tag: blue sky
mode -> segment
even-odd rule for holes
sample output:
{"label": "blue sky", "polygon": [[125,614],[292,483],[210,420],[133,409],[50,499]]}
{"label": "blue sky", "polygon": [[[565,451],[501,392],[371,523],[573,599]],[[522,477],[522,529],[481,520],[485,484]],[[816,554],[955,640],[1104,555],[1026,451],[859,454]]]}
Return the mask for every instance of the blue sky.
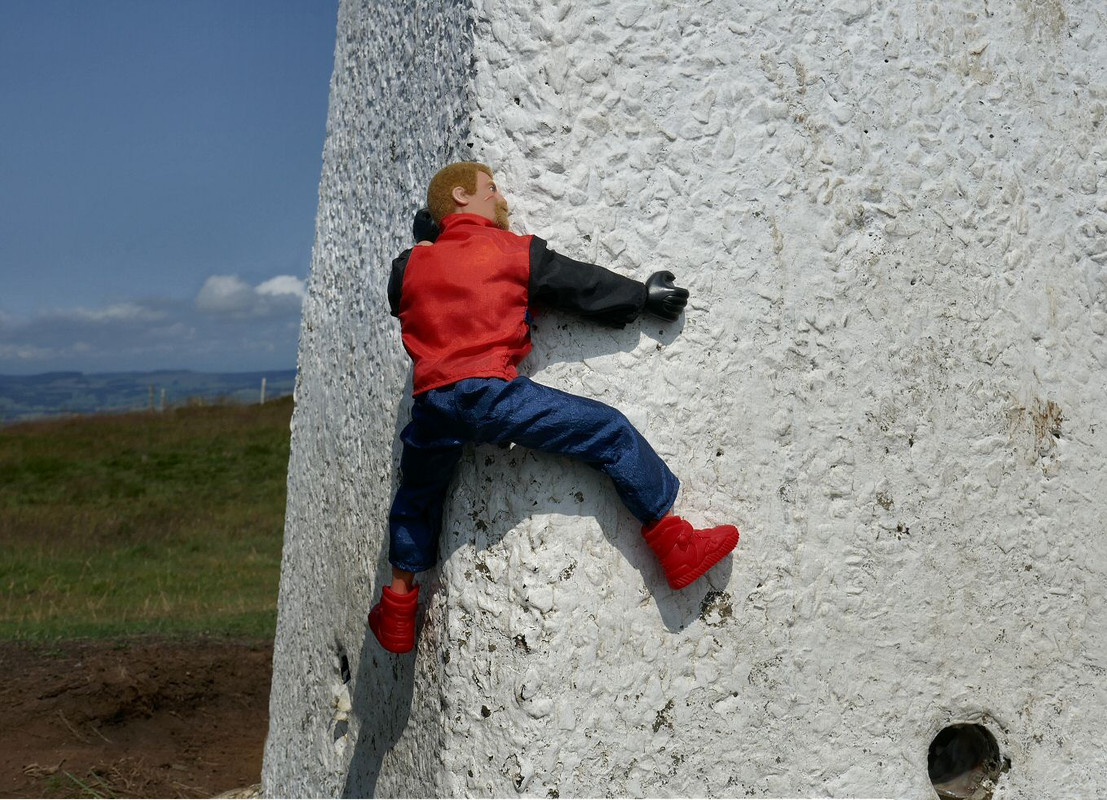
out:
{"label": "blue sky", "polygon": [[212,371],[264,370],[295,367],[301,301],[310,263],[335,36],[337,0],[1,0],[0,19],[0,374],[24,374],[56,370],[93,372],[179,368]]}

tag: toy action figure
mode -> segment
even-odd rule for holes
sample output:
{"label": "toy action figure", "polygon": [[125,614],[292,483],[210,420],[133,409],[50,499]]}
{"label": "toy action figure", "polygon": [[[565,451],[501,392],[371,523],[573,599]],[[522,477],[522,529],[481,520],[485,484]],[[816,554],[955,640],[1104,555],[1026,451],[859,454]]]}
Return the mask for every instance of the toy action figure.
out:
{"label": "toy action figure", "polygon": [[463,161],[443,168],[429,183],[428,209],[417,214],[414,228],[418,244],[394,260],[388,290],[391,313],[400,319],[403,343],[414,364],[412,421],[402,431],[401,481],[389,515],[392,580],[369,615],[369,625],[383,647],[398,654],[413,649],[418,591],[414,575],[435,565],[446,493],[465,443],[513,443],[582,460],[608,475],[626,508],[643,523],[643,536],[660,561],[671,588],[687,587],[736,547],[740,532],[731,524],[699,531],[671,512],[679,487],[678,480],[624,415],[609,406],[535,383],[517,372],[517,366],[530,350],[530,307],[545,306],[571,311],[599,323],[622,327],[646,311],[668,321],[677,320],[687,301],[688,291],[675,286],[672,272],[656,272],[644,283],[556,253],[538,236],[520,236],[508,231],[508,207],[487,166]]}

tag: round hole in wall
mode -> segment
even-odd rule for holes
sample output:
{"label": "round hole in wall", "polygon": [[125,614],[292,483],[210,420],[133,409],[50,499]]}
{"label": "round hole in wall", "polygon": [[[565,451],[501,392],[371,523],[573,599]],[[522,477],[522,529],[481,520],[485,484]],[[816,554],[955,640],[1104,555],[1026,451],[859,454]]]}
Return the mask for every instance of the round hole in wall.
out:
{"label": "round hole in wall", "polygon": [[940,731],[930,745],[928,756],[928,769],[930,778],[938,797],[947,800],[990,800],[995,784],[1001,773],[1009,768],[1009,762],[1002,757],[996,739],[986,727],[978,724],[955,724]]}

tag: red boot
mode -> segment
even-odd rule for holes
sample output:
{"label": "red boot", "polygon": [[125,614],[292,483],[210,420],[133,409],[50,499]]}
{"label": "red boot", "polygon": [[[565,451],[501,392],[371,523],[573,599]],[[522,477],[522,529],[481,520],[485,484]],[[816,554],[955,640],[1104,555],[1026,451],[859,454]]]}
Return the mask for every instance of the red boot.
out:
{"label": "red boot", "polygon": [[369,626],[379,642],[385,649],[395,653],[406,653],[414,648],[416,615],[419,587],[415,586],[412,591],[405,594],[398,594],[387,586],[382,589],[381,601],[373,607],[368,617]]}
{"label": "red boot", "polygon": [[670,586],[674,589],[681,589],[695,581],[735,548],[739,539],[739,533],[735,526],[725,525],[703,530],[693,529],[690,523],[677,516],[667,516],[655,523],[643,526],[642,532],[647,542],[660,561]]}

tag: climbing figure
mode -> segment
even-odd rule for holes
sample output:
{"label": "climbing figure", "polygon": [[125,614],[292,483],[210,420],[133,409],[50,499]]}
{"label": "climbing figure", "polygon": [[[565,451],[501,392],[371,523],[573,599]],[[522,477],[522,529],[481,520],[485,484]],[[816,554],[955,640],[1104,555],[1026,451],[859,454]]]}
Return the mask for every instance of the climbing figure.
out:
{"label": "climbing figure", "polygon": [[668,271],[655,272],[643,283],[556,253],[538,236],[519,236],[508,231],[508,206],[487,166],[470,162],[450,164],[435,175],[428,188],[428,209],[417,213],[413,229],[419,244],[394,259],[388,289],[391,313],[400,320],[403,345],[413,361],[413,417],[402,433],[401,481],[389,517],[392,582],[369,614],[369,626],[384,648],[397,653],[413,649],[419,588],[413,578],[436,564],[440,527],[447,490],[466,442],[515,444],[584,461],[608,475],[626,508],[642,522],[643,537],[657,557],[672,589],[688,586],[735,548],[740,532],[729,524],[699,531],[671,512],[680,483],[624,414],[600,402],[546,387],[518,374],[516,367],[530,350],[530,308],[544,306],[570,311],[597,323],[622,327],[645,311],[671,322],[679,318],[689,295]]}

